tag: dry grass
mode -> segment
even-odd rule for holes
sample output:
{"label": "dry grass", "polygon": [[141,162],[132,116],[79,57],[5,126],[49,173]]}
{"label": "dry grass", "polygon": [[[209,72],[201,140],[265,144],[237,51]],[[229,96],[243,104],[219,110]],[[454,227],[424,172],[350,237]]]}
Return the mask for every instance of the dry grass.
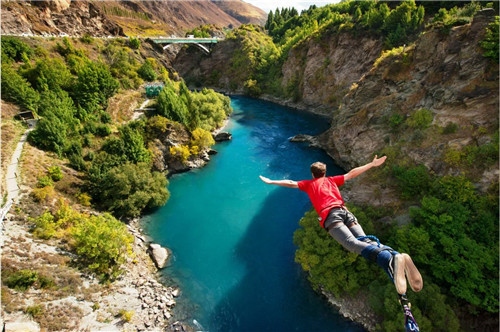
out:
{"label": "dry grass", "polygon": [[21,169],[20,173],[22,185],[26,186],[30,188],[35,188],[39,177],[45,175],[47,168],[57,164],[61,162],[59,161],[53,153],[50,153],[40,150],[28,143],[24,145],[24,146],[20,162]]}
{"label": "dry grass", "polygon": [[49,303],[43,310],[43,314],[37,315],[34,319],[39,323],[42,330],[53,331],[60,331],[64,330],[69,331],[74,330],[78,327],[78,323],[83,316],[83,312],[80,308],[69,303]]}
{"label": "dry grass", "polygon": [[24,304],[23,298],[19,296],[16,296],[16,292],[12,290],[5,286],[1,286],[1,299],[2,307],[5,312],[11,313],[13,312],[22,310],[22,308]]}
{"label": "dry grass", "polygon": [[109,105],[107,111],[111,116],[112,120],[117,123],[121,123],[129,121],[132,117],[135,109],[140,107],[140,103],[142,102],[142,97],[141,92],[134,90],[128,90],[116,95],[109,100]]}

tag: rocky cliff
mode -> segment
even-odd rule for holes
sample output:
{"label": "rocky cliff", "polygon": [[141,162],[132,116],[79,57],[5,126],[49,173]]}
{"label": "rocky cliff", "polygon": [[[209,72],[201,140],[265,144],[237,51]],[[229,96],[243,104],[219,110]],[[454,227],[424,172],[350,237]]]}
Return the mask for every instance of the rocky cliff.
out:
{"label": "rocky cliff", "polygon": [[284,89],[295,81],[300,82],[298,87],[297,106],[304,109],[314,109],[322,113],[329,113],[340,105],[343,97],[348,91],[352,84],[358,81],[371,67],[374,62],[380,55],[382,48],[382,42],[378,39],[371,37],[362,37],[354,38],[348,33],[325,35],[319,40],[311,37],[297,47],[292,48],[282,68],[283,79],[281,85]]}
{"label": "rocky cliff", "polygon": [[263,24],[266,18],[266,13],[256,7],[242,1],[212,1],[208,0],[196,1],[100,1],[44,0],[42,1],[2,1],[2,34],[32,34],[39,35],[44,33],[51,34],[67,34],[71,36],[77,36],[87,34],[94,36],[125,35],[159,35],[182,34],[185,30],[206,24],[213,24],[223,27],[236,27],[244,23],[250,23]]}
{"label": "rocky cliff", "polygon": [[1,11],[1,26],[2,34],[10,34],[14,35],[27,34],[33,34],[37,35],[46,34],[57,34],[80,35],[89,34],[95,36],[123,35],[123,29],[107,18],[92,2],[84,1],[56,0],[58,1],[3,1]]}
{"label": "rocky cliff", "polygon": [[[435,29],[426,32],[411,46],[400,49],[392,54],[388,53],[373,65],[350,90],[343,99],[342,106],[332,115],[332,128],[322,135],[323,146],[333,158],[346,168],[350,168],[366,161],[372,154],[389,146],[399,146],[402,154],[418,164],[422,163],[437,174],[443,175],[454,171],[443,162],[445,153],[451,148],[460,149],[471,144],[480,145],[492,141],[491,135],[498,127],[498,65],[483,57],[479,43],[484,37],[487,25],[492,22],[494,14],[493,10],[485,10],[478,13],[470,24],[455,27],[448,34]],[[414,126],[407,132],[397,132],[396,120],[403,122],[412,117],[420,110],[425,110],[432,115],[432,122],[429,128]],[[439,130],[448,126],[458,128],[447,136],[440,135]]]}

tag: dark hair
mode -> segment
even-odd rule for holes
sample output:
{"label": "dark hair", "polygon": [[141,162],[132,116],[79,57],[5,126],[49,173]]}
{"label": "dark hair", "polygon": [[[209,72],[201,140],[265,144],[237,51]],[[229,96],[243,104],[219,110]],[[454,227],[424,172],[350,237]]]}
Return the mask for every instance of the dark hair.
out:
{"label": "dark hair", "polygon": [[310,168],[314,178],[319,178],[325,176],[326,172],[326,166],[324,163],[320,162],[316,162],[312,164]]}

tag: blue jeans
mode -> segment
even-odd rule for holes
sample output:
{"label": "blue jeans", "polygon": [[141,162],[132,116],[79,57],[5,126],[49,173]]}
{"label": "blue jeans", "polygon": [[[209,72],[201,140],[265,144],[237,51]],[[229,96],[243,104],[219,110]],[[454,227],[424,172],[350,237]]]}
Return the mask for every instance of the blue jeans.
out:
{"label": "blue jeans", "polygon": [[330,228],[327,230],[329,234],[347,250],[354,253],[359,254],[367,247],[377,243],[367,239],[361,240],[357,240],[358,237],[366,236],[361,226],[357,221],[357,218],[349,211],[343,208],[333,208],[329,213],[324,224],[326,228]]}

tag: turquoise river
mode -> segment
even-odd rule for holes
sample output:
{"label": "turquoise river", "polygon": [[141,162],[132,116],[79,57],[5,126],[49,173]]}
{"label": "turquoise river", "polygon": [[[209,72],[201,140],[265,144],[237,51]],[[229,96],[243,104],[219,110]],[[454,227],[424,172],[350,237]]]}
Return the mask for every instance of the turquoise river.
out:
{"label": "turquoise river", "polygon": [[309,165],[318,160],[327,162],[329,176],[342,172],[322,150],[309,148],[307,143],[290,143],[289,138],[297,134],[319,134],[328,128],[328,119],[261,101],[242,97],[232,97],[233,114],[225,130],[232,133],[234,139],[213,146],[218,152],[206,167],[171,177],[169,187],[171,196],[166,205],[143,219],[143,227],[152,240],[172,250],[169,266],[161,271],[167,283],[175,283],[183,290],[175,309],[180,319],[205,331],[363,331],[362,327],[346,320],[319,294],[313,291],[299,265],[294,262],[295,247],[293,243],[293,233],[298,227],[298,221],[311,206],[306,194],[298,190],[266,185],[257,177],[261,174],[274,179],[289,179],[298,180],[310,178]]}

